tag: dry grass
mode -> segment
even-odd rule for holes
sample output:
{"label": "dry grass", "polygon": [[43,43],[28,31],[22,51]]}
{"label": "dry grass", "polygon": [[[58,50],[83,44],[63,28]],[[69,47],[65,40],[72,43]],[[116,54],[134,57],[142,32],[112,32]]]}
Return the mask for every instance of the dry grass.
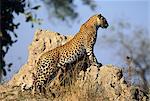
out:
{"label": "dry grass", "polygon": [[[93,80],[88,78],[89,79],[84,79],[85,75],[84,73],[89,66],[89,60],[85,57],[82,58],[82,59],[72,64],[68,64],[66,70],[67,71],[60,72],[57,76],[47,88],[47,91],[45,95],[43,95],[35,94],[34,97],[31,93],[31,90],[26,91],[22,92],[20,89],[20,87],[15,87],[8,91],[0,94],[0,101],[42,101],[40,100],[45,101],[110,101],[110,97],[105,90],[104,86],[103,86],[97,82],[93,82]],[[83,74],[81,75],[78,73],[82,73],[80,72],[83,71]],[[133,93],[135,93],[134,91]]]}

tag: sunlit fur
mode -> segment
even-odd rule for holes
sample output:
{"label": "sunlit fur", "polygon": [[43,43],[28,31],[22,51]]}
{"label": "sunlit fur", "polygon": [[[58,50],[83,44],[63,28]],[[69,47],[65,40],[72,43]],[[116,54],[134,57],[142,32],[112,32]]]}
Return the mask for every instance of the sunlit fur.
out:
{"label": "sunlit fur", "polygon": [[82,56],[86,54],[89,58],[91,65],[101,66],[101,64],[97,62],[97,60],[93,52],[95,42],[96,42],[97,35],[97,31],[99,27],[106,28],[108,27],[108,24],[105,18],[100,14],[97,14],[89,18],[89,20],[84,23],[81,27],[79,31],[75,36],[73,36],[75,37],[65,44],[54,49],[48,51],[42,55],[41,56],[38,61],[36,66],[37,70],[34,76],[33,91],[33,92],[38,91],[41,93],[41,92],[45,92],[45,88],[47,85],[49,83],[55,78],[60,68],[62,68],[65,64],[74,62],[75,61],[82,57]]}

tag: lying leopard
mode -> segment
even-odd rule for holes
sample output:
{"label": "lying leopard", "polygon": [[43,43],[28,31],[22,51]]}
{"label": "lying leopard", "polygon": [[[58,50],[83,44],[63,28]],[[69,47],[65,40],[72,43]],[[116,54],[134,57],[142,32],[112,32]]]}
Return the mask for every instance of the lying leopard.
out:
{"label": "lying leopard", "polygon": [[45,87],[55,78],[57,74],[60,69],[63,69],[64,65],[76,61],[84,55],[86,54],[89,58],[90,62],[91,65],[102,66],[102,64],[97,62],[97,60],[93,52],[95,42],[96,42],[97,35],[97,31],[99,27],[103,28],[107,28],[108,26],[108,24],[105,18],[100,14],[97,14],[89,18],[89,20],[84,23],[81,27],[79,31],[74,37],[74,38],[70,40],[70,41],[63,45],[55,48],[46,52],[43,54],[41,56],[38,61],[36,66],[37,70],[34,76],[33,88],[33,92],[31,93],[35,93],[35,91],[37,91],[41,93],[44,93],[45,91]]}

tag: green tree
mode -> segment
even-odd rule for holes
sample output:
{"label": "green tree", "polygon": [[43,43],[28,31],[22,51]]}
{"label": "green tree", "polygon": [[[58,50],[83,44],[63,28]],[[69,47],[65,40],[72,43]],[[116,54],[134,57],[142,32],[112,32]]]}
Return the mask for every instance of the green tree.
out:
{"label": "green tree", "polygon": [[[16,42],[17,42],[17,34],[19,34],[14,31],[20,27],[18,26],[22,23],[16,22],[14,22],[15,16],[13,15],[18,15],[22,14],[25,16],[26,22],[32,23],[31,24],[32,26],[30,27],[34,27],[35,22],[36,23],[40,24],[41,23],[41,19],[37,18],[38,13],[37,15],[36,11],[40,8],[40,5],[32,6],[32,3],[36,4],[38,2],[35,0],[1,0],[0,3],[0,55],[0,82],[1,80],[2,75],[7,75],[6,68],[12,66],[12,63],[7,63],[5,59],[4,59],[10,47]],[[57,19],[63,21],[72,20],[78,17],[78,12],[74,9],[78,6],[73,2],[76,0],[40,0],[40,2],[43,2],[47,8],[48,9],[49,15],[53,16]],[[91,0],[81,0],[81,1],[84,5],[88,5],[92,10],[94,10],[95,6],[94,2]]]}

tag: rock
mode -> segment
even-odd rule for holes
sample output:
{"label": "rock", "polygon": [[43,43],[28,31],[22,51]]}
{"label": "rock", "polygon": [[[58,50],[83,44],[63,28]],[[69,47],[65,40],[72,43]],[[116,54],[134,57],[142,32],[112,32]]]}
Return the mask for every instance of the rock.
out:
{"label": "rock", "polygon": [[35,66],[36,62],[41,55],[41,54],[58,46],[62,45],[68,41],[73,37],[71,36],[64,36],[58,33],[54,32],[50,32],[46,30],[37,30],[35,33],[32,43],[30,44],[28,48],[29,54],[28,58],[27,63],[22,66],[17,74],[15,74],[11,80],[3,85],[0,86],[0,100],[5,100],[3,101],[12,100],[29,100],[34,101],[39,100],[52,101],[50,100],[57,101],[88,101],[86,100],[93,101],[99,101],[103,100],[114,101],[148,101],[148,96],[142,91],[137,87],[133,86],[128,86],[123,76],[122,71],[119,67],[112,65],[105,65],[99,68],[99,67],[94,66],[90,66],[89,63],[88,57],[86,55],[77,61],[73,63],[68,65],[66,73],[65,73],[60,70],[58,74],[55,78],[49,85],[47,88],[48,90],[50,87],[51,93],[47,92],[47,97],[43,96],[32,96],[29,88],[31,88],[33,81],[32,75],[35,71]]}
{"label": "rock", "polygon": [[[86,100],[93,101],[101,101],[105,100],[112,101],[148,101],[148,96],[142,91],[137,87],[133,86],[128,86],[124,79],[122,72],[122,70],[118,67],[111,65],[106,65],[99,68],[95,66],[90,66],[87,70],[86,72],[81,71],[77,80],[74,85],[70,86],[71,90],[68,91],[67,94],[63,95],[56,99],[62,99],[66,101],[70,100],[71,101],[88,101]],[[71,96],[67,96],[70,94]],[[70,93],[71,91],[71,94]]]}
{"label": "rock", "polygon": [[47,30],[37,30],[35,33],[32,43],[30,44],[28,48],[29,54],[28,58],[27,63],[22,66],[18,73],[14,75],[12,79],[8,82],[8,85],[15,86],[19,86],[23,84],[27,84],[24,86],[29,86],[29,87],[31,86],[33,81],[32,80],[32,73],[33,73],[35,68],[35,64],[38,59],[41,55],[41,54],[58,46],[62,45],[68,41],[73,37],[71,36],[66,36],[68,37],[58,34],[60,33],[52,32],[51,32]]}
{"label": "rock", "polygon": [[[122,70],[115,66],[111,65],[104,65],[106,66],[102,66],[98,71],[98,68],[93,66],[89,67],[85,75],[83,72],[80,75],[80,79],[76,82],[77,84],[75,85],[80,85],[78,86],[82,88],[82,91],[85,91],[85,95],[86,93],[92,90],[100,96],[101,95],[102,100],[106,99],[106,98],[110,101],[127,101],[125,100],[131,101],[133,100],[132,96],[138,96],[133,94],[131,91],[132,87],[128,87],[124,79],[122,74]],[[134,100],[138,100],[140,98],[138,98]],[[141,101],[143,98],[140,99],[140,100]],[[82,94],[84,94],[83,92]]]}

